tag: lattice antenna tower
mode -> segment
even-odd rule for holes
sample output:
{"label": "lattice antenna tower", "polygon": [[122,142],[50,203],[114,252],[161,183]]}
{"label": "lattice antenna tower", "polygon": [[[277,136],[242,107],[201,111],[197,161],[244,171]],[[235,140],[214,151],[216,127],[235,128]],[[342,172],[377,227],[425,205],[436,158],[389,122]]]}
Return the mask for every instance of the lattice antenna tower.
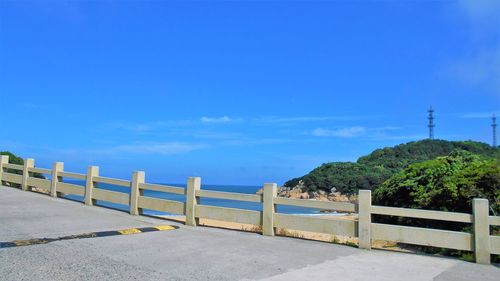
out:
{"label": "lattice antenna tower", "polygon": [[432,107],[433,106],[431,106],[428,111],[428,121],[429,135],[429,139],[434,139],[434,126],[435,128],[434,119],[434,111]]}
{"label": "lattice antenna tower", "polygon": [[493,114],[492,119],[492,131],[493,135],[492,144],[493,147],[497,147],[497,143],[496,128],[497,127],[496,118],[495,114]]}

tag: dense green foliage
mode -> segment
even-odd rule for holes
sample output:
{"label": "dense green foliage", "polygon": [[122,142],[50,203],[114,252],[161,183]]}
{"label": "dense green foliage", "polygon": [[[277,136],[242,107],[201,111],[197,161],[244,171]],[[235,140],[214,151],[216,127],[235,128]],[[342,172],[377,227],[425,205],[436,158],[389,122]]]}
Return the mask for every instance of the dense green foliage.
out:
{"label": "dense green foliage", "polygon": [[373,199],[376,204],[398,207],[416,208],[471,213],[472,198],[488,198],[491,205],[491,210],[500,215],[500,162],[496,159],[490,159],[464,151],[456,151],[447,156],[411,165],[394,175],[373,192]]}
{"label": "dense green foliage", "polygon": [[14,164],[21,165],[25,164],[24,163],[23,159],[17,156],[10,152],[6,151],[0,151],[0,155],[8,155],[9,157],[9,163]]}
{"label": "dense green foliage", "polygon": [[[391,174],[388,170],[378,166],[361,165],[361,164],[349,162],[337,162],[324,164],[317,168],[307,175],[301,178],[295,179],[297,182],[302,179],[307,191],[315,191],[319,189],[330,191],[340,191],[341,193],[348,194],[354,193],[359,189],[372,189],[373,186],[377,186],[390,176]],[[291,182],[287,182],[284,186],[293,186]]]}
{"label": "dense green foliage", "polygon": [[[0,155],[5,155],[9,156],[9,163],[11,164],[22,165],[24,164],[24,160],[10,152],[6,151],[0,151]],[[5,169],[6,172],[16,174],[22,174],[22,172],[17,170],[9,169]],[[15,183],[10,183],[6,184],[15,187],[20,187],[20,185]],[[5,185],[6,183],[2,181],[1,184]]]}
{"label": "dense green foliage", "polygon": [[[9,163],[12,164],[20,165],[24,165],[24,160],[20,157],[17,156],[10,152],[6,151],[0,151],[0,155],[8,155],[9,157]],[[6,169],[7,172],[17,174],[22,174],[22,171],[10,169]],[[44,179],[45,178],[42,174],[36,173],[35,174],[34,172],[33,177],[40,178]],[[17,184],[10,184],[13,186],[20,186]]]}
{"label": "dense green foliage", "polygon": [[[388,206],[468,213],[472,212],[472,198],[487,198],[490,203],[490,215],[500,215],[500,160],[493,158],[489,158],[461,150],[456,150],[448,156],[439,157],[435,159],[409,165],[408,167],[397,173],[385,182],[373,192],[373,199],[375,204]],[[374,221],[383,223],[398,224],[429,228],[471,232],[471,225],[462,223],[411,218],[384,216],[374,216]],[[461,251],[428,247],[415,247],[426,252],[457,256],[470,259],[470,253]],[[500,227],[492,227],[493,234],[500,234]],[[494,261],[498,262],[499,257],[494,255]]]}
{"label": "dense green foliage", "polygon": [[366,156],[360,157],[357,162],[334,162],[324,164],[302,177],[293,179],[284,184],[288,187],[293,187],[301,180],[303,181],[306,191],[314,191],[319,189],[329,191],[333,188],[337,191],[346,194],[351,194],[356,192],[360,189],[374,189],[395,174],[412,164],[448,155],[455,150],[464,150],[484,157],[493,158],[500,156],[500,150],[483,143],[468,141],[457,142],[440,140],[423,140],[399,145],[391,148],[378,149]]}

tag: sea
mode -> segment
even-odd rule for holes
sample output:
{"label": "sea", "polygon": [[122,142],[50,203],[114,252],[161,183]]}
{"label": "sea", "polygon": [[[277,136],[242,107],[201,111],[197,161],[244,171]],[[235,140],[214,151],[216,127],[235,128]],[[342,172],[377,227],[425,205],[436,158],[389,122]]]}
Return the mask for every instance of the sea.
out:
{"label": "sea", "polygon": [[[260,203],[210,198],[204,198],[202,197],[199,204],[231,208],[244,209],[249,210],[262,211],[262,204]],[[250,194],[256,194],[257,191],[263,187],[259,186],[226,185],[202,185],[201,190],[209,190],[227,192]],[[319,209],[307,208],[301,207],[282,205],[276,205],[276,212],[287,214],[297,214],[311,216],[317,216],[326,215]],[[149,190],[144,190],[144,196],[181,202],[185,202],[185,196],[181,195]],[[119,210],[129,212],[129,206],[105,201],[97,200],[96,205]],[[101,183],[97,183],[97,188],[130,194],[130,188]],[[176,216],[178,215],[152,210],[144,209],[144,215],[160,216],[165,215],[172,216]],[[84,202],[83,196],[73,195],[66,195],[65,198],[76,201]],[[68,180],[64,182],[85,186],[85,181]],[[164,184],[166,185],[186,188],[186,184]],[[335,213],[328,213],[328,215],[335,215]]]}

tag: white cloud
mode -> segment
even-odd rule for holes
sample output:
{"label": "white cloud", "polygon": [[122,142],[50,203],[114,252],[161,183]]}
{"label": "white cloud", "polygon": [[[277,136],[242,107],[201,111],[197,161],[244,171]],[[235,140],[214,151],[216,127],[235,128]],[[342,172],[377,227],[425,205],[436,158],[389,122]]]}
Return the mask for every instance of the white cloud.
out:
{"label": "white cloud", "polygon": [[413,135],[390,135],[389,132],[393,132],[403,130],[403,127],[390,126],[370,128],[359,126],[350,127],[337,129],[333,129],[317,128],[307,134],[318,137],[329,137],[352,138],[361,137],[373,140],[402,140],[411,139],[409,140],[425,138],[425,136]]}
{"label": "white cloud", "polygon": [[115,129],[126,130],[131,132],[140,134],[147,133],[165,128],[173,127],[177,127],[190,125],[195,123],[197,123],[191,120],[170,120],[166,121],[156,121],[141,123],[131,123],[117,122],[105,124],[104,127],[106,129]]}
{"label": "white cloud", "polygon": [[146,154],[151,154],[170,155],[190,152],[196,150],[202,149],[207,147],[207,145],[201,144],[196,144],[176,142],[169,142],[165,143],[141,143],[137,144],[121,145],[110,148],[106,150],[102,150],[101,152],[106,153],[116,154],[123,153]]}
{"label": "white cloud", "polygon": [[493,90],[497,96],[500,96],[500,47],[495,50],[482,50],[471,56],[450,63],[446,69],[446,74],[452,78],[457,80],[467,85],[474,86],[484,86]]}
{"label": "white cloud", "polygon": [[459,116],[460,118],[469,119],[483,119],[490,118],[495,114],[496,116],[500,116],[500,109],[499,111],[487,112],[480,112],[466,113]]}
{"label": "white cloud", "polygon": [[354,116],[348,115],[343,116],[306,116],[284,117],[270,116],[266,117],[262,117],[251,119],[256,122],[271,123],[289,123],[310,122],[333,121],[359,120],[362,119],[371,119],[379,116],[360,116],[358,115]]}
{"label": "white cloud", "polygon": [[242,133],[234,132],[227,132],[207,131],[203,130],[201,131],[186,131],[181,133],[182,135],[195,137],[197,138],[210,139],[217,140],[236,139],[244,137]]}
{"label": "white cloud", "polygon": [[479,95],[485,92],[490,92],[497,97],[500,97],[500,47],[498,41],[500,22],[500,0],[459,0],[446,7],[450,7],[447,11],[452,15],[458,16],[455,18],[462,26],[464,22],[469,26],[463,30],[467,32],[471,45],[461,57],[451,58],[452,61],[446,62],[444,66],[439,70],[440,74],[447,78],[451,78],[454,83],[458,82],[465,86],[471,86],[471,93]]}
{"label": "white cloud", "polygon": [[365,134],[366,132],[366,128],[358,126],[353,127],[345,128],[335,130],[331,130],[322,128],[318,128],[314,129],[311,133],[311,135],[319,137],[336,137],[349,138],[358,137]]}
{"label": "white cloud", "polygon": [[461,11],[465,13],[466,17],[474,24],[497,26],[498,28],[498,23],[500,23],[500,1],[496,0],[460,0],[458,1]]}
{"label": "white cloud", "polygon": [[343,121],[352,120],[371,119],[383,117],[382,115],[374,116],[351,116],[347,115],[343,116],[307,116],[285,117],[274,116],[268,117],[240,118],[235,118],[224,115],[220,117],[215,117],[203,116],[199,119],[183,120],[171,120],[155,121],[140,123],[135,123],[119,122],[109,123],[104,126],[104,129],[119,129],[128,131],[132,133],[141,134],[147,134],[162,131],[166,128],[186,127],[199,125],[202,124],[216,124],[239,123],[246,121],[252,124],[257,124],[266,123],[271,125],[276,124],[281,124],[292,125],[296,123],[329,121]]}
{"label": "white cloud", "polygon": [[392,126],[387,126],[383,127],[379,127],[371,129],[371,130],[379,132],[392,131],[402,130],[403,129],[402,127]]}
{"label": "white cloud", "polygon": [[240,121],[243,119],[236,119],[225,116],[216,118],[204,116],[197,120],[172,120],[154,121],[142,123],[131,123],[119,122],[109,123],[105,125],[105,129],[111,128],[114,129],[123,129],[133,133],[142,134],[146,134],[162,130],[166,128],[170,128],[191,126],[196,125],[202,123],[227,123]]}
{"label": "white cloud", "polygon": [[219,117],[208,117],[204,116],[200,118],[200,121],[203,123],[227,123],[235,121],[235,120],[227,116]]}
{"label": "white cloud", "polygon": [[293,142],[296,140],[281,138],[240,138],[238,139],[232,139],[221,142],[220,144],[224,145],[233,146],[243,146],[262,145],[268,145],[279,144]]}
{"label": "white cloud", "polygon": [[92,164],[97,159],[130,159],[130,155],[145,154],[168,155],[173,155],[187,153],[198,150],[209,148],[209,144],[197,143],[171,142],[155,143],[136,143],[112,146],[86,147],[80,147],[76,148],[72,147],[52,147],[44,145],[24,144],[17,142],[0,140],[0,146],[4,149],[14,151],[19,155],[23,157],[33,157],[36,159],[43,159],[46,161],[65,161],[71,163],[71,165],[84,164]]}
{"label": "white cloud", "polygon": [[30,110],[37,110],[46,109],[46,105],[45,107],[44,105],[37,103],[30,102],[20,103],[20,107]]}
{"label": "white cloud", "polygon": [[378,135],[374,135],[371,139],[377,141],[413,141],[420,140],[428,138],[428,136],[426,135],[417,134],[407,135],[387,135],[382,134]]}

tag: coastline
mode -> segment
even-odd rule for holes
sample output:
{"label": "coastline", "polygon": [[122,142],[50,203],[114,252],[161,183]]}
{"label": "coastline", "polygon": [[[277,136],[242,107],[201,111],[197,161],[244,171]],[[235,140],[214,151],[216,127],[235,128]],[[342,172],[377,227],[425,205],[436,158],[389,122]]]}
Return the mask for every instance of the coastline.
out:
{"label": "coastline", "polygon": [[[358,242],[358,238],[321,233],[303,231],[277,228],[276,232],[276,236],[290,237],[311,240],[357,247]],[[210,219],[199,219],[199,226],[219,228],[231,230],[257,233],[261,233],[262,230],[260,226],[249,224],[222,221]],[[404,252],[412,252],[408,250],[398,247],[397,243],[376,240],[372,242],[372,248]],[[323,214],[319,216],[329,219],[357,220],[357,214],[338,214],[334,215],[330,214]],[[181,223],[185,223],[185,216],[179,215],[155,215],[153,216]]]}
{"label": "coastline", "polygon": [[[324,242],[357,247],[358,239],[353,237],[328,234],[296,230],[277,228],[276,231],[276,236],[290,237]],[[232,222],[201,218],[199,221],[200,226],[217,228],[231,230],[258,233],[262,233],[261,227],[256,225]],[[328,219],[357,221],[359,215],[355,213],[325,212],[311,214],[309,213],[300,213],[292,214],[290,215],[307,216],[316,216]],[[408,249],[399,247],[397,243],[377,240],[372,240],[372,248],[403,252],[415,252]],[[148,214],[146,213],[145,215],[164,219],[181,223],[185,223],[185,215],[160,215],[152,213]],[[32,191],[48,194],[48,190],[40,188],[33,188]]]}

